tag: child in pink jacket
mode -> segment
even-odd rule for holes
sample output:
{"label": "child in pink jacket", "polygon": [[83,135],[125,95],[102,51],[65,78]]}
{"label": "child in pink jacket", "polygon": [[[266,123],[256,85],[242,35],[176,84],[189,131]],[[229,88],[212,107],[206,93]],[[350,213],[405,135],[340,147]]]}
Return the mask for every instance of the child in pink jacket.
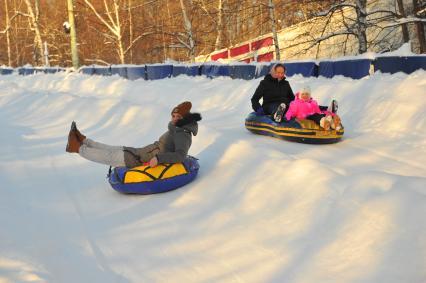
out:
{"label": "child in pink jacket", "polygon": [[325,130],[330,130],[330,128],[340,130],[341,128],[340,122],[340,118],[336,115],[327,111],[321,111],[318,104],[311,96],[311,92],[309,87],[307,86],[297,93],[295,100],[290,103],[289,109],[286,114],[286,118],[288,121],[293,118],[300,119],[298,120],[307,119],[314,121],[318,124]]}

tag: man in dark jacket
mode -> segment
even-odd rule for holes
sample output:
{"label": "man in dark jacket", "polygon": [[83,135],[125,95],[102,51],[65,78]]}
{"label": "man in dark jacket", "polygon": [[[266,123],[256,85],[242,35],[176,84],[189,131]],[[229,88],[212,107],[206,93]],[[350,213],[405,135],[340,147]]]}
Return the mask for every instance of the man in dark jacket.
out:
{"label": "man in dark jacket", "polygon": [[[291,101],[295,99],[294,94],[288,82],[285,78],[285,66],[282,64],[276,64],[271,68],[270,74],[266,75],[260,83],[251,99],[252,107],[256,113],[261,114],[272,115],[275,121],[280,123]],[[261,105],[259,101],[263,97],[263,104]]]}
{"label": "man in dark jacket", "polygon": [[141,148],[137,148],[122,146],[113,146],[100,143],[90,139],[80,133],[73,121],[68,138],[68,142],[66,151],[72,153],[77,153],[84,158],[96,162],[117,167],[121,166],[132,167],[139,166],[149,162],[150,167],[154,167],[161,163],[176,163],[183,162],[188,152],[192,142],[192,135],[197,135],[198,131],[198,123],[201,119],[200,113],[191,113],[190,110],[192,106],[191,102],[186,101],[173,108],[171,115],[171,120],[168,125],[168,131],[163,134],[156,142]]}

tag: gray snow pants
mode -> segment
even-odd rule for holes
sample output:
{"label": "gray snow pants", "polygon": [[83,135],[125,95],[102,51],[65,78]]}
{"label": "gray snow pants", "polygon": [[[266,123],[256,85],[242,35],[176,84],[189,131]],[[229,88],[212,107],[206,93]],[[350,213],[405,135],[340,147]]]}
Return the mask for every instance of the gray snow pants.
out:
{"label": "gray snow pants", "polygon": [[100,143],[92,140],[88,138],[86,138],[80,147],[79,151],[79,155],[84,158],[91,161],[115,167],[126,166],[124,156],[123,146],[113,146],[105,144]]}

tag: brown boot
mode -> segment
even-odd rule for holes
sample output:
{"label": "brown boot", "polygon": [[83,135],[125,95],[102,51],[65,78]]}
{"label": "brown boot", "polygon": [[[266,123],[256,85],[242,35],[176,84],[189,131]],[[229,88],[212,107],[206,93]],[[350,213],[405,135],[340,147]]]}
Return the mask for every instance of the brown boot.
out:
{"label": "brown boot", "polygon": [[75,133],[79,141],[82,142],[86,139],[86,136],[81,133],[77,128],[76,126],[75,129]]}
{"label": "brown boot", "polygon": [[327,131],[330,130],[331,124],[328,118],[327,120],[327,117],[323,117],[320,121],[320,127]]}
{"label": "brown boot", "polygon": [[71,129],[68,138],[68,142],[66,147],[66,151],[70,153],[79,153],[79,149],[81,145],[81,143],[77,137],[76,133],[73,131]]}
{"label": "brown boot", "polygon": [[336,130],[340,130],[342,128],[341,125],[341,120],[339,116],[337,115],[336,114],[333,118],[332,128]]}

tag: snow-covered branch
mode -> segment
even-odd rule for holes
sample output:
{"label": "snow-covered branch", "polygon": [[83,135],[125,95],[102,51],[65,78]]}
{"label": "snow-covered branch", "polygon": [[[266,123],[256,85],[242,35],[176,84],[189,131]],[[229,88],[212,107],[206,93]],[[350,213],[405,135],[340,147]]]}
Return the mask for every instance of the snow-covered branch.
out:
{"label": "snow-covered branch", "polygon": [[412,23],[416,23],[420,22],[422,23],[426,23],[426,18],[411,17],[408,17],[404,18],[396,19],[394,23],[391,23],[383,25],[383,27],[392,27],[404,24]]}
{"label": "snow-covered branch", "polygon": [[[308,47],[304,48],[304,49],[308,50],[321,43],[321,42],[326,40],[337,36],[348,35],[352,35],[356,36],[356,33],[353,32],[348,30],[344,30],[346,31],[343,31],[327,34],[317,38],[311,37],[311,39],[310,39],[293,44],[286,47],[286,48],[290,48],[302,45],[307,44],[309,43]],[[292,41],[300,37],[305,36],[308,34],[304,34],[298,36],[292,40]]]}
{"label": "snow-covered branch", "polygon": [[322,17],[324,17],[335,12],[339,10],[343,10],[343,9],[348,7],[356,9],[356,5],[349,3],[341,3],[333,6],[329,9],[323,12],[318,13],[317,16]]}
{"label": "snow-covered branch", "polygon": [[117,36],[117,34],[116,27],[107,22],[99,13],[89,0],[84,0],[84,1],[86,4],[92,11],[101,22],[113,33]]}

